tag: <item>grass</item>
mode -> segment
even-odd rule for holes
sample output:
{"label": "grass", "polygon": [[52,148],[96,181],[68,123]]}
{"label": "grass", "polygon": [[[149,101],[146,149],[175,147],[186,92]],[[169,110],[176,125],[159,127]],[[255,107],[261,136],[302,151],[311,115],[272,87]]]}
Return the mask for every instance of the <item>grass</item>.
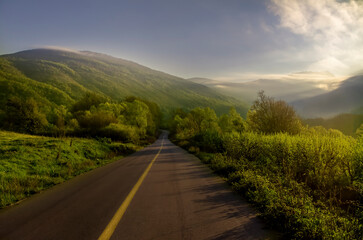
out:
{"label": "grass", "polygon": [[62,138],[64,139],[28,135],[4,131],[0,131],[0,208],[13,204],[34,194],[54,186],[82,173],[86,172],[116,160],[139,149],[141,147],[131,144],[112,142],[108,139],[100,139]]}
{"label": "grass", "polygon": [[286,134],[264,135],[253,133],[243,133],[239,135],[227,135],[222,138],[224,151],[219,153],[211,153],[199,152],[199,146],[191,145],[186,141],[178,143],[196,155],[216,173],[224,178],[232,186],[234,190],[241,194],[256,206],[266,220],[273,226],[283,231],[287,239],[362,239],[363,220],[362,203],[363,184],[362,179],[363,139],[356,139],[338,134],[334,135],[306,134],[291,136]]}

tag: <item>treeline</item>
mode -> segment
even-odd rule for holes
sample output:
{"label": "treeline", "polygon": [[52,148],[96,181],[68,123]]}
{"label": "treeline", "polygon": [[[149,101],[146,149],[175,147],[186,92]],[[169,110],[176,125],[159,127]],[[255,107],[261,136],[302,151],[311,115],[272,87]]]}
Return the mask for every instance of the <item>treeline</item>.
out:
{"label": "treeline", "polygon": [[346,136],[337,130],[327,130],[322,127],[308,127],[303,125],[297,116],[293,108],[282,101],[277,101],[266,96],[261,92],[248,113],[246,121],[232,108],[229,113],[218,117],[211,108],[197,108],[189,112],[176,110],[169,122],[172,139],[191,152],[195,153],[217,173],[228,179],[231,185],[259,208],[267,221],[283,230],[288,238],[301,239],[362,239],[363,225],[362,199],[363,193],[363,136],[356,138]]}
{"label": "treeline", "polygon": [[318,118],[312,119],[304,119],[303,122],[310,126],[322,126],[328,129],[332,128],[333,129],[337,129],[344,133],[346,135],[355,136],[358,129],[361,125],[363,129],[363,115],[355,114],[351,114],[347,113],[349,114],[341,114],[329,119]]}
{"label": "treeline", "polygon": [[109,138],[113,140],[119,140],[127,142],[139,143],[140,140],[144,140],[151,137],[155,137],[160,125],[162,116],[158,104],[135,97],[127,97],[123,100],[119,102],[112,101],[99,95],[90,92],[85,95],[68,109],[65,105],[53,106],[53,108],[46,107],[40,102],[35,101],[33,98],[22,99],[18,97],[9,97],[0,116],[1,129],[25,133],[60,137],[67,136]]}

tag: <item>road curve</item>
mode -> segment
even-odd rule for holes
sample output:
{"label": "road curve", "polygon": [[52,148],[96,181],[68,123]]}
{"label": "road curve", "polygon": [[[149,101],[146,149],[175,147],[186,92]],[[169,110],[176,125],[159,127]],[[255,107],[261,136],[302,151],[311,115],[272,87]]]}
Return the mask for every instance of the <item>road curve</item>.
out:
{"label": "road curve", "polygon": [[0,210],[0,239],[38,239],[62,239],[98,239],[147,168],[151,162],[155,160],[149,171],[112,234],[110,239],[237,239],[276,239],[277,235],[265,228],[264,224],[256,215],[255,211],[237,195],[233,194],[222,180],[212,174],[210,170],[192,155],[171,143],[164,132],[156,142],[140,151],[120,160],[82,175],[26,200],[17,205]]}

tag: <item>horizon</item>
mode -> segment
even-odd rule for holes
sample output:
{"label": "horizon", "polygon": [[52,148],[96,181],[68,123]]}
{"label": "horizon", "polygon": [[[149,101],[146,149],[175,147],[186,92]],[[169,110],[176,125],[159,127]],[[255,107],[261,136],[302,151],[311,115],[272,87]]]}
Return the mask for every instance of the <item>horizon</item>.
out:
{"label": "horizon", "polygon": [[[322,73],[328,72],[335,76],[333,81],[349,77],[361,72],[360,63],[363,59],[359,54],[363,49],[363,2],[356,1],[343,1],[327,0],[316,3],[309,2],[271,0],[255,1],[232,1],[227,4],[223,4],[216,1],[175,3],[158,0],[151,3],[144,1],[136,2],[130,1],[116,2],[108,1],[102,4],[95,1],[85,3],[66,1],[59,3],[51,3],[39,0],[31,3],[24,1],[3,1],[0,5],[0,54],[6,54],[34,48],[80,49],[104,54],[128,60],[164,72],[187,79],[197,77],[233,82],[242,82],[263,79],[275,79],[288,78],[292,81],[297,79],[290,76],[302,72]],[[305,74],[309,81],[315,79]]]}

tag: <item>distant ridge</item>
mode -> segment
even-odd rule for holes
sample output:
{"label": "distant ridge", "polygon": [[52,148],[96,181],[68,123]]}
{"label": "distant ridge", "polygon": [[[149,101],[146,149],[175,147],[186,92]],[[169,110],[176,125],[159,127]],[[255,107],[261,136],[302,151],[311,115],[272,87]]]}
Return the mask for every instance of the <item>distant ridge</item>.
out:
{"label": "distant ridge", "polygon": [[90,90],[115,100],[119,100],[130,95],[141,97],[159,104],[163,111],[167,112],[174,108],[183,108],[190,109],[196,107],[212,107],[219,113],[226,113],[232,105],[241,113],[245,114],[247,110],[246,106],[240,101],[222,94],[205,86],[165,73],[151,69],[134,62],[114,57],[104,54],[87,51],[71,51],[55,49],[33,49],[0,56],[0,103],[3,107],[8,96],[32,97],[42,101],[46,107],[53,104],[69,106]]}
{"label": "distant ridge", "polygon": [[310,98],[299,100],[292,103],[299,113],[306,117],[332,117],[339,114],[344,113],[354,113],[363,114],[363,75],[359,75],[350,78],[342,82],[338,88],[330,92]]}
{"label": "distant ridge", "polygon": [[202,84],[215,90],[221,93],[238,99],[242,101],[247,102],[251,104],[257,98],[257,94],[260,90],[264,90],[267,95],[275,98],[284,100],[289,102],[301,99],[318,95],[329,91],[315,86],[315,85],[310,82],[293,80],[279,79],[260,79],[252,81],[244,82],[228,82],[209,79],[201,78],[192,78],[187,80],[197,83]]}

